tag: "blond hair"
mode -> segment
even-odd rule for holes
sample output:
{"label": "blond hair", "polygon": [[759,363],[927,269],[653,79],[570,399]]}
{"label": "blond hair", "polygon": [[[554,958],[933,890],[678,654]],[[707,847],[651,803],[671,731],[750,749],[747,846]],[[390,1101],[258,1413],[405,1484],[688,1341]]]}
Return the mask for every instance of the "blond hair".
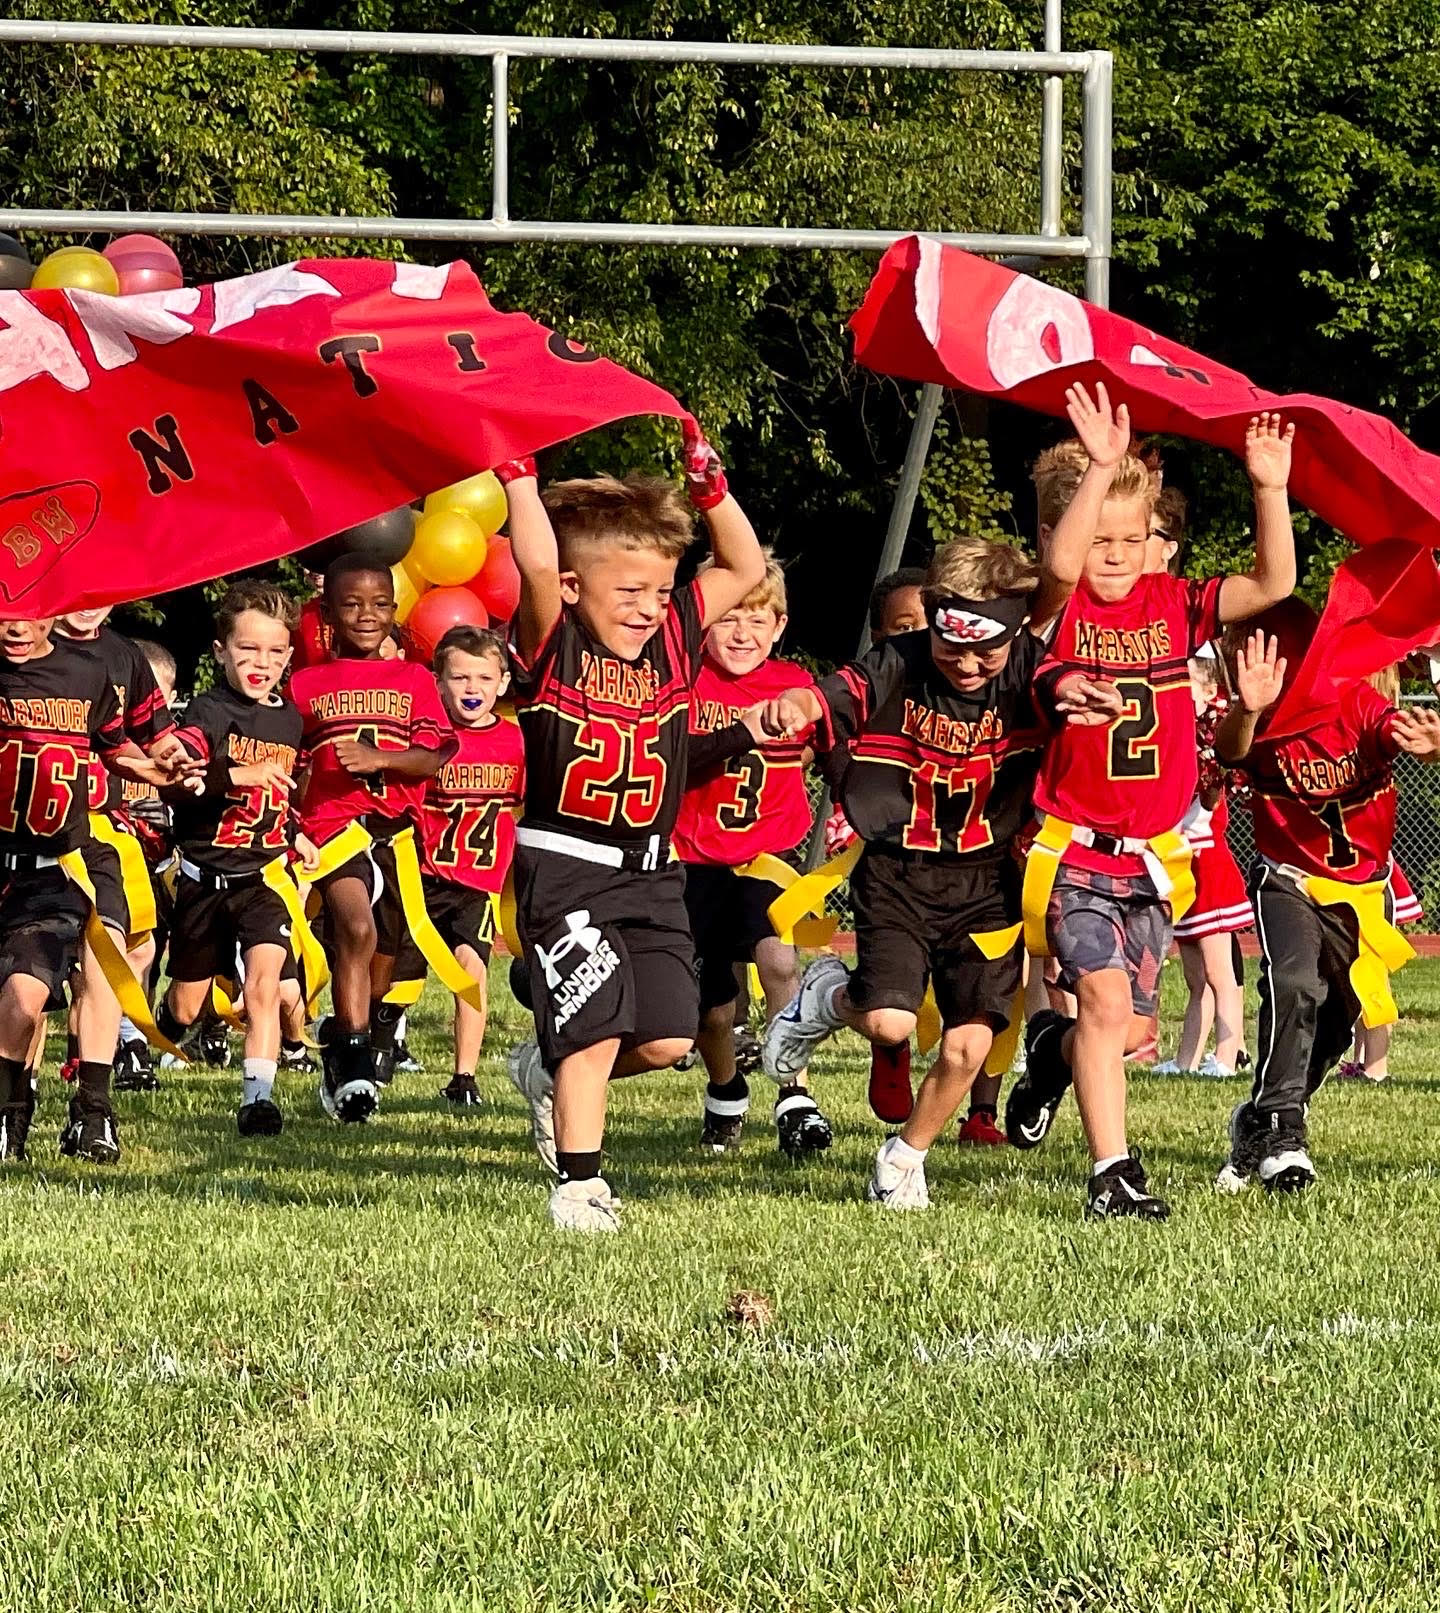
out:
{"label": "blond hair", "polygon": [[675,484],[654,476],[631,475],[623,479],[604,474],[593,477],[569,479],[550,484],[541,495],[556,535],[562,567],[569,568],[577,548],[605,545],[627,550],[647,550],[677,562],[694,538],[693,517]]}
{"label": "blond hair", "polygon": [[[774,558],[772,549],[767,546],[762,549],[766,564],[765,574],[761,582],[734,608],[749,611],[770,609],[777,618],[788,616],[787,592],[784,571],[780,563]],[[697,576],[713,568],[713,557],[708,557],[697,567]]]}
{"label": "blond hair", "polygon": [[1392,706],[1398,705],[1401,686],[1400,671],[1398,665],[1392,664],[1372,674],[1366,681]]}
{"label": "blond hair", "polygon": [[[1031,478],[1036,488],[1039,524],[1053,528],[1069,505],[1090,462],[1089,454],[1078,440],[1072,438],[1061,441],[1039,455],[1031,468]],[[1159,492],[1159,482],[1156,474],[1132,453],[1127,453],[1116,466],[1107,499],[1144,499],[1148,513],[1154,509]]]}
{"label": "blond hair", "polygon": [[937,550],[926,572],[922,595],[927,608],[955,596],[977,600],[1028,595],[1038,587],[1039,573],[1035,562],[1007,543],[967,536],[954,539]]}

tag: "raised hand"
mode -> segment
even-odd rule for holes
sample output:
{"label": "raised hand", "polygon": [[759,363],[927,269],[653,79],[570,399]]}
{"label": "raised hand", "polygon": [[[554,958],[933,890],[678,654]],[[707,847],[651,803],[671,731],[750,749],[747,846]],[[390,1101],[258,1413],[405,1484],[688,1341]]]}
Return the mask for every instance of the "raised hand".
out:
{"label": "raised hand", "polygon": [[720,504],[729,495],[728,482],[724,466],[717,452],[704,436],[697,423],[686,422],[684,429],[683,458],[685,479],[691,503],[697,510],[706,511]]}
{"label": "raised hand", "polygon": [[1113,682],[1077,672],[1064,676],[1056,686],[1056,709],[1069,722],[1078,726],[1102,726],[1112,722],[1124,712],[1125,702],[1120,690]]}
{"label": "raised hand", "polygon": [[1066,410],[1073,427],[1093,464],[1107,468],[1118,463],[1128,451],[1131,438],[1130,420],[1127,406],[1122,402],[1112,410],[1105,383],[1097,382],[1094,402],[1083,384],[1075,383],[1066,389]]}
{"label": "raised hand", "polygon": [[1278,412],[1265,412],[1250,418],[1246,429],[1244,459],[1253,487],[1258,491],[1283,491],[1288,485],[1291,469],[1295,427],[1293,423],[1285,424]]}
{"label": "raised hand", "polygon": [[1272,635],[1267,642],[1263,631],[1256,630],[1241,645],[1236,664],[1236,690],[1244,710],[1253,714],[1265,710],[1278,699],[1284,684],[1287,662],[1278,652],[1278,639]]}
{"label": "raised hand", "polygon": [[1392,720],[1391,731],[1400,749],[1424,762],[1440,761],[1440,713],[1430,707],[1401,709]]}

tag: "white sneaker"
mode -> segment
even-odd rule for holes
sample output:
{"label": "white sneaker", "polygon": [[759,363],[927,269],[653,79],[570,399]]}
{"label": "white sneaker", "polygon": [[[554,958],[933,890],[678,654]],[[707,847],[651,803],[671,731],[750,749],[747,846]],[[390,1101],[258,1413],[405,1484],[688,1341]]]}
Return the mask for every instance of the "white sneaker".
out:
{"label": "white sneaker", "polygon": [[550,1216],[555,1227],[573,1231],[614,1233],[620,1230],[620,1201],[613,1196],[608,1185],[602,1177],[597,1176],[586,1180],[574,1180],[558,1183],[553,1190],[549,1202]]}
{"label": "white sneaker", "polygon": [[532,1039],[524,1042],[511,1051],[507,1061],[507,1070],[511,1082],[529,1106],[534,1144],[539,1157],[552,1175],[558,1174],[553,1117],[553,1079],[544,1066],[537,1043]]}
{"label": "white sneaker", "polygon": [[833,999],[838,989],[848,984],[849,972],[839,957],[829,953],[813,961],[806,970],[798,993],[771,1021],[763,1041],[762,1060],[766,1075],[783,1085],[806,1070],[814,1051],[826,1038],[844,1025],[833,1009]]}
{"label": "white sneaker", "polygon": [[911,1211],[926,1210],[931,1206],[923,1164],[909,1169],[901,1168],[890,1161],[888,1142],[877,1151],[867,1194],[868,1201],[894,1211]]}
{"label": "white sneaker", "polygon": [[1236,1076],[1236,1070],[1218,1060],[1213,1053],[1207,1053],[1196,1072],[1201,1078],[1219,1080],[1230,1080]]}
{"label": "white sneaker", "polygon": [[1183,1073],[1177,1061],[1170,1059],[1151,1065],[1150,1074],[1158,1076],[1177,1076]]}

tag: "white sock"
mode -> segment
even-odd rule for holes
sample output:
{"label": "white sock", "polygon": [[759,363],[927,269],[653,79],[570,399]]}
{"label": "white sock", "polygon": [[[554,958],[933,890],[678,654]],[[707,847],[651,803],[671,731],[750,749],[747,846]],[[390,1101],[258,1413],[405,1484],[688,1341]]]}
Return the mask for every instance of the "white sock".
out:
{"label": "white sock", "polygon": [[144,1036],[129,1018],[122,1015],[119,1037],[119,1042],[121,1046],[134,1041],[145,1041]]}
{"label": "white sock", "polygon": [[906,1143],[899,1135],[890,1138],[885,1148],[886,1162],[900,1169],[913,1170],[923,1166],[928,1150],[919,1150]]}
{"label": "white sock", "polygon": [[1092,1176],[1098,1176],[1111,1167],[1127,1159],[1128,1153],[1115,1156],[1110,1156],[1095,1162],[1092,1168]]}
{"label": "white sock", "polygon": [[244,1061],[243,1086],[243,1103],[247,1105],[260,1101],[271,1101],[278,1061],[246,1057]]}

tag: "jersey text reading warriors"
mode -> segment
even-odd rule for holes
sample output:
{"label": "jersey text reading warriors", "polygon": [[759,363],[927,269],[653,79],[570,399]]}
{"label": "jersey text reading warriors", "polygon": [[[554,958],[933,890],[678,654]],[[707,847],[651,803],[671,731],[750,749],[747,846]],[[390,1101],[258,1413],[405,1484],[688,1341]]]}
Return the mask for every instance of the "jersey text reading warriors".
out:
{"label": "jersey text reading warriors", "polygon": [[[126,736],[144,750],[176,725],[144,653],[130,640],[108,625],[102,625],[95,639],[67,639],[57,632],[52,640],[56,653],[71,650],[94,657],[104,668],[113,685]],[[122,806],[124,781],[94,757],[90,766],[89,809],[113,814]]]}
{"label": "jersey text reading warriors", "polygon": [[907,633],[882,642],[857,661],[818,682],[817,691],[827,711],[822,741],[847,745],[850,759],[841,781],[840,799],[847,819],[863,841],[894,844],[911,851],[957,855],[980,861],[1002,857],[1030,815],[1033,786],[1046,734],[1032,701],[1031,685],[1044,648],[1040,640],[1024,630],[1013,640],[1010,656],[1000,674],[971,696],[956,690],[933,665],[928,632]]}
{"label": "jersey text reading warriors", "polygon": [[[206,871],[233,876],[255,874],[289,847],[293,839],[288,793],[280,788],[234,786],[225,793],[197,795],[188,790],[172,791],[174,838],[183,856]],[[276,697],[266,704],[248,699],[227,684],[202,694],[189,703],[179,737],[191,754],[206,762],[221,760],[233,767],[273,761],[293,776],[302,737],[301,715],[291,704]]]}
{"label": "jersey text reading warriors", "polygon": [[454,750],[454,731],[440,701],[433,676],[424,666],[410,662],[343,658],[297,671],[291,679],[290,695],[301,715],[309,770],[300,813],[301,827],[319,845],[367,814],[418,821],[425,793],[425,781],[379,772],[362,779],[352,775],[339,761],[334,746],[343,739],[359,740],[381,750],[429,749]]}
{"label": "jersey text reading warriors", "polygon": [[621,660],[593,638],[569,609],[562,614],[528,666],[512,647],[512,690],[526,746],[525,824],[609,845],[640,846],[657,837],[666,841],[674,829],[685,782],[690,692],[700,663],[701,598],[694,583],[675,593],[663,624],[634,661]]}
{"label": "jersey text reading warriors", "polygon": [[1252,782],[1251,806],[1258,855],[1271,861],[1349,883],[1362,883],[1381,878],[1389,864],[1394,836],[1397,798],[1391,768],[1399,749],[1392,734],[1396,709],[1366,683],[1347,688],[1335,713],[1303,735],[1274,744],[1266,742],[1262,729],[1241,766]]}
{"label": "jersey text reading warriors", "polygon": [[[1143,576],[1123,600],[1102,602],[1082,586],[1067,606],[1037,680],[1037,693],[1044,707],[1052,710],[1055,684],[1075,670],[1116,684],[1125,703],[1120,716],[1107,725],[1089,726],[1060,722],[1047,747],[1034,797],[1039,811],[1109,836],[1148,839],[1179,827],[1195,796],[1199,779],[1196,720],[1188,670],[1189,655],[1219,632],[1218,608],[1221,579],[1194,581],[1158,574]],[[1113,857],[1072,844],[1065,861],[1106,872],[1141,872],[1140,858]]]}
{"label": "jersey text reading warriors", "polygon": [[61,856],[89,840],[89,772],[92,761],[121,747],[126,737],[114,685],[98,656],[76,653],[57,637],[49,655],[18,665],[0,664],[0,850],[21,855]]}
{"label": "jersey text reading warriors", "polygon": [[[773,740],[694,774],[688,780],[674,834],[676,852],[682,862],[735,868],[762,854],[781,854],[794,848],[811,829],[811,812],[804,780],[805,739]],[[689,729],[691,734],[710,734],[734,725],[753,705],[814,681],[802,666],[771,658],[742,676],[733,676],[706,659],[691,695]]]}
{"label": "jersey text reading warriors", "polygon": [[514,854],[515,838],[514,810],[521,804],[525,769],[523,740],[518,724],[500,718],[482,729],[456,729],[458,749],[427,784],[424,814],[425,865],[429,873],[476,890],[498,893],[502,888]]}

